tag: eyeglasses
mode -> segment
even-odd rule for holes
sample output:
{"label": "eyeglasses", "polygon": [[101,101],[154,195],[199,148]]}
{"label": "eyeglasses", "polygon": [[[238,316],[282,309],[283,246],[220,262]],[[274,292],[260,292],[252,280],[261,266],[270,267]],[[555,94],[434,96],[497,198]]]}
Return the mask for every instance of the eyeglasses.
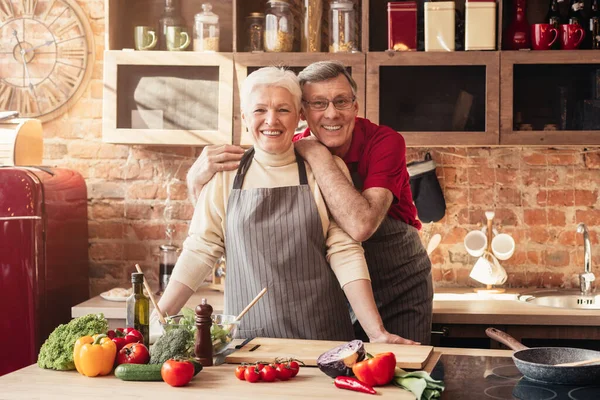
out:
{"label": "eyeglasses", "polygon": [[307,105],[311,110],[316,111],[323,111],[327,109],[330,102],[338,110],[346,110],[352,107],[353,104],[357,97],[353,96],[351,98],[343,97],[339,97],[331,101],[327,99],[320,100],[310,101],[303,100],[303,103]]}

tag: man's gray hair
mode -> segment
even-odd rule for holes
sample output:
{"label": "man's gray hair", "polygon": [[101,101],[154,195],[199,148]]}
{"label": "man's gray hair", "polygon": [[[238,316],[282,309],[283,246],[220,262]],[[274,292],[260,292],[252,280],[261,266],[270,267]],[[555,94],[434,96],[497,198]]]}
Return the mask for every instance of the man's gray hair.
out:
{"label": "man's gray hair", "polygon": [[298,78],[293,71],[278,67],[267,67],[261,68],[249,74],[242,84],[240,91],[240,96],[241,110],[246,113],[250,111],[247,109],[251,95],[254,91],[261,87],[280,87],[288,90],[292,95],[294,99],[294,104],[296,111],[300,111],[302,94],[299,84]]}
{"label": "man's gray hair", "polygon": [[335,61],[319,61],[311,64],[304,68],[299,74],[300,87],[303,88],[306,83],[313,83],[320,82],[335,78],[342,74],[347,79],[351,86],[353,95],[356,95],[357,89],[357,85],[356,83],[346,68],[341,62]]}

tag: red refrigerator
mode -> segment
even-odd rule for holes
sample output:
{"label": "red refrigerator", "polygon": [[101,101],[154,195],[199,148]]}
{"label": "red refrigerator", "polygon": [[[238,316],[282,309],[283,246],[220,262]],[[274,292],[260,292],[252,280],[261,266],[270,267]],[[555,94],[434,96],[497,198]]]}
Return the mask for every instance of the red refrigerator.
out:
{"label": "red refrigerator", "polygon": [[85,182],[80,174],[69,169],[35,167],[0,167],[0,343],[4,343],[0,364],[0,376],[36,362],[40,346],[56,326],[71,320],[71,307],[89,298],[88,236],[87,223],[87,194]]}

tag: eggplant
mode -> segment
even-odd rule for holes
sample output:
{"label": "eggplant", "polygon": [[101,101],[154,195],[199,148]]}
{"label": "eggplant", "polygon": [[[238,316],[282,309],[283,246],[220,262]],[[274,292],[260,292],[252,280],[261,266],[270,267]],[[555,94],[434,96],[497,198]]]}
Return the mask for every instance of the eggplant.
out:
{"label": "eggplant", "polygon": [[361,361],[366,358],[366,353],[363,342],[360,340],[354,340],[334,348],[320,355],[317,360],[317,366],[322,372],[334,379],[339,376],[352,376],[352,366],[356,363]]}

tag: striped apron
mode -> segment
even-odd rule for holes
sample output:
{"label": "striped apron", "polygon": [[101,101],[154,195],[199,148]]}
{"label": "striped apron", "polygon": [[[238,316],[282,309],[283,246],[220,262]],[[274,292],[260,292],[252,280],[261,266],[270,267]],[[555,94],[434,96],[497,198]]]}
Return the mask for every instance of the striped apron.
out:
{"label": "striped apron", "polygon": [[269,290],[242,319],[235,337],[242,338],[267,337],[349,341],[354,338],[353,328],[343,292],[325,257],[326,249],[321,220],[308,182],[304,160],[296,153],[300,185],[272,188],[241,189],[247,171],[253,159],[254,149],[249,149],[241,160],[228,201],[226,220],[226,240],[227,278],[225,282],[225,314],[238,315],[265,286]]}
{"label": "striped apron", "polygon": [[[416,228],[396,219],[386,216],[379,228],[368,240],[362,243],[370,274],[375,300],[387,331],[424,344],[429,344],[431,340],[433,289],[430,260],[421,241]],[[349,165],[354,185],[358,190],[362,190],[362,180],[357,171],[357,162]],[[355,321],[354,325],[356,337],[363,340],[369,340],[359,323]]]}

